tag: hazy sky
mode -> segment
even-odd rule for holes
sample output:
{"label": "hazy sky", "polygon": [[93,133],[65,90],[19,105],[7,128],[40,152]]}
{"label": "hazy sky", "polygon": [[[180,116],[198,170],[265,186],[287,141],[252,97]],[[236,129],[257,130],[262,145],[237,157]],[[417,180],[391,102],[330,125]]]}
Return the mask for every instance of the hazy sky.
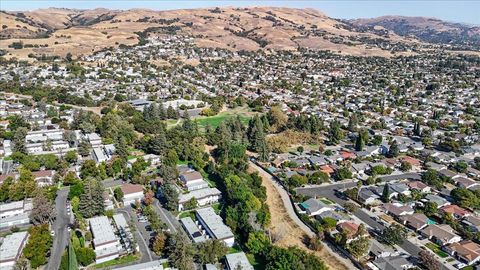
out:
{"label": "hazy sky", "polygon": [[97,0],[83,1],[68,0],[60,1],[51,1],[39,0],[35,1],[19,0],[1,0],[0,5],[0,10],[30,10],[39,8],[56,7],[91,9],[100,7],[114,9],[147,8],[158,10],[224,6],[275,6],[296,7],[300,8],[309,7],[318,9],[324,12],[331,17],[340,18],[367,18],[388,15],[422,16],[433,17],[454,22],[462,22],[471,24],[480,25],[480,1],[476,0],[464,1],[442,1],[392,0],[372,1],[352,0],[346,1],[342,0],[298,1],[294,0],[284,1],[185,1],[166,1],[158,0],[142,1],[128,0],[106,1]]}

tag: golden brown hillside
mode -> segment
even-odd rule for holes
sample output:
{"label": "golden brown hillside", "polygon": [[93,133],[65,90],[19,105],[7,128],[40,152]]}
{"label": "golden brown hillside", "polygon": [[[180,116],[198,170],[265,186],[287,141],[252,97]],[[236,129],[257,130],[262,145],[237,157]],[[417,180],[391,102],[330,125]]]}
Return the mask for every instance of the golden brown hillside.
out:
{"label": "golden brown hillside", "polygon": [[[64,56],[69,52],[76,56],[86,55],[107,47],[116,47],[121,44],[130,45],[138,44],[139,38],[138,33],[142,32],[146,35],[153,35],[157,33],[192,36],[199,47],[216,47],[235,51],[246,50],[250,51],[263,50],[297,50],[301,48],[309,48],[321,50],[331,50],[337,53],[364,56],[392,56],[390,43],[417,44],[418,40],[399,36],[390,31],[388,35],[378,35],[372,31],[356,32],[351,25],[329,17],[314,9],[273,8],[269,7],[253,7],[251,8],[224,8],[157,11],[142,9],[134,9],[123,11],[103,9],[87,10],[76,10],[51,8],[19,13],[1,13],[2,23],[6,25],[0,32],[0,48],[7,51],[6,57],[28,58],[29,54],[37,55]],[[23,42],[23,48],[17,49],[11,48],[13,42]],[[386,42],[387,46],[370,46],[381,42]],[[395,54],[412,54],[405,49]]]}

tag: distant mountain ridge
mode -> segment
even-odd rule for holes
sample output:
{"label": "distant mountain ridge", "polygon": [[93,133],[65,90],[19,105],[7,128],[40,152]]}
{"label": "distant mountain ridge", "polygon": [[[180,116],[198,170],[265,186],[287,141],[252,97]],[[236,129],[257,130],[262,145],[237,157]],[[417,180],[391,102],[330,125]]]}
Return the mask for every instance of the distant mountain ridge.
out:
{"label": "distant mountain ridge", "polygon": [[274,7],[258,7],[242,8],[226,7],[224,8],[211,8],[157,11],[146,9],[114,10],[102,8],[88,10],[52,8],[21,12],[12,12],[0,11],[0,52],[8,57],[27,59],[37,56],[65,56],[68,52],[77,55],[87,55],[106,48],[124,45],[130,46],[143,43],[150,35],[182,35],[192,37],[197,47],[217,48],[236,51],[279,50],[295,51],[306,48],[316,50],[329,50],[336,53],[358,56],[373,56],[390,57],[396,55],[410,55],[432,45],[423,42],[428,42],[480,47],[479,28],[445,22],[432,18],[390,16],[373,19],[341,20],[329,17],[318,10]]}
{"label": "distant mountain ridge", "polygon": [[471,26],[466,24],[443,21],[435,18],[423,17],[391,16],[383,16],[369,19],[359,19],[349,20],[350,23],[358,27],[374,28],[380,26],[401,36],[413,36],[422,41],[433,43],[464,45],[473,45],[480,46],[480,26]]}

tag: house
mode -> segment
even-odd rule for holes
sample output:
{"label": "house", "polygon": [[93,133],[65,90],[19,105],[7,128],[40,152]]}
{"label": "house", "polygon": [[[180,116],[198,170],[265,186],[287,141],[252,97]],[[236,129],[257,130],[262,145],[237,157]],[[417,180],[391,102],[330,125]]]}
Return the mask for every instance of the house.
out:
{"label": "house", "polygon": [[50,170],[44,170],[40,171],[32,172],[32,174],[38,186],[43,187],[48,186],[53,184],[53,179],[55,172],[56,171]]}
{"label": "house", "polygon": [[480,183],[469,178],[463,177],[457,177],[453,179],[456,185],[460,187],[470,189],[474,187],[475,186],[479,186],[480,184]]}
{"label": "house", "polygon": [[92,146],[93,147],[97,147],[101,145],[102,144],[102,140],[99,134],[95,133],[90,133],[85,135],[88,141]]}
{"label": "house", "polygon": [[369,250],[369,254],[371,254],[375,259],[392,256],[393,255],[396,253],[397,253],[391,246],[385,245],[379,242],[375,239],[374,238],[369,242],[371,242]]}
{"label": "house", "polygon": [[320,171],[328,174],[329,175],[333,174],[335,172],[333,168],[331,167],[333,166],[327,165],[323,165],[321,166],[320,167]]}
{"label": "house", "polygon": [[411,227],[417,231],[422,229],[429,225],[429,220],[427,216],[422,213],[413,213],[415,214],[408,215],[404,215],[400,217],[400,221],[405,225],[407,225]]}
{"label": "house", "polygon": [[184,209],[184,205],[193,198],[195,198],[197,202],[198,206],[204,206],[210,204],[212,204],[218,202],[221,197],[221,192],[216,188],[202,188],[204,189],[200,189],[194,190],[184,194],[180,194],[179,197],[178,209],[179,211],[183,211]]}
{"label": "house", "polygon": [[206,241],[207,239],[204,234],[200,231],[197,225],[192,219],[191,217],[185,217],[180,219],[180,223],[181,223],[183,228],[186,232],[189,237],[193,242],[194,243],[198,243]]}
{"label": "house", "polygon": [[410,215],[414,214],[414,210],[409,206],[400,204],[401,203],[385,203],[387,204],[383,204],[382,207],[385,211],[385,213],[389,214],[397,218],[399,218],[402,216],[406,215]]}
{"label": "house", "polygon": [[422,193],[429,193],[431,190],[431,188],[427,185],[424,183],[420,181],[411,181],[407,183],[408,187],[412,190],[414,190],[418,191]]}
{"label": "house", "polygon": [[406,196],[410,196],[411,194],[411,190],[410,192],[409,187],[407,184],[403,183],[390,183],[392,184],[388,184],[390,189],[390,192],[394,192],[398,194],[397,196],[400,194],[402,194]]}
{"label": "house", "polygon": [[414,266],[407,258],[397,255],[398,256],[381,257],[377,259],[372,262],[368,263],[368,265],[371,269],[376,270],[403,270],[411,268]]}
{"label": "house", "polygon": [[252,270],[254,269],[252,265],[250,263],[244,252],[240,252],[236,253],[232,253],[225,255],[225,262],[227,269],[228,270],[235,270],[239,269],[246,270]]}
{"label": "house", "polygon": [[426,237],[431,240],[435,240],[436,243],[443,246],[449,244],[455,243],[460,241],[463,239],[458,235],[454,232],[454,231],[449,225],[445,224],[441,224],[439,225],[435,224],[433,225],[429,225],[420,231],[422,235]]}
{"label": "house", "polygon": [[480,217],[471,215],[466,217],[461,221],[463,222],[461,223],[470,228],[471,231],[476,232],[480,232]]}
{"label": "house", "polygon": [[137,199],[140,203],[144,197],[143,189],[142,185],[126,183],[121,185],[121,189],[124,195],[123,197],[123,201],[124,205],[134,204]]}
{"label": "house", "polygon": [[438,209],[439,208],[452,204],[444,198],[434,194],[427,194],[422,201],[427,202],[431,202],[436,203]]}
{"label": "house", "polygon": [[196,212],[196,216],[198,221],[209,237],[210,238],[220,240],[224,242],[228,247],[232,247],[234,243],[234,235],[229,227],[224,224],[222,218],[216,214],[213,208],[209,207],[205,208],[199,209]]}
{"label": "house", "polygon": [[205,188],[208,188],[208,182],[204,181],[202,176],[199,172],[195,171],[188,171],[190,172],[181,173],[179,177],[181,182],[186,186],[188,191],[192,191]]}
{"label": "house", "polygon": [[380,198],[371,188],[367,187],[361,187],[358,193],[358,200],[362,202],[363,204],[368,205],[376,203]]}
{"label": "house", "polygon": [[160,161],[160,157],[159,155],[151,154],[146,154],[148,155],[144,155],[143,158],[145,161],[150,162],[151,165],[154,165],[159,163]]}
{"label": "house", "polygon": [[326,157],[313,156],[309,156],[308,159],[312,165],[320,166],[329,164],[328,163],[328,161],[324,158]]}
{"label": "house", "polygon": [[22,201],[15,201],[13,202],[0,204],[0,229],[15,226],[24,225],[30,223],[30,219],[29,216],[32,209],[33,205],[31,200],[27,199]]}
{"label": "house", "polygon": [[445,247],[445,250],[450,254],[458,258],[463,262],[469,265],[472,265],[479,261],[480,261],[480,245],[470,240],[466,240],[460,242],[451,244]]}
{"label": "house", "polygon": [[314,216],[326,211],[333,210],[334,208],[314,198],[311,198],[307,200],[306,201],[299,204],[300,208],[306,212],[309,216]]}
{"label": "house", "polygon": [[400,162],[404,162],[410,164],[412,168],[412,169],[416,170],[421,169],[421,164],[420,160],[417,159],[409,156],[404,156],[399,158]]}
{"label": "house", "polygon": [[340,151],[340,156],[342,160],[353,159],[357,158],[356,157],[356,154],[348,151]]}
{"label": "house", "polygon": [[23,231],[7,235],[3,240],[0,246],[0,269],[5,270],[9,269],[13,269],[14,266],[19,259],[22,253],[22,251],[25,246],[27,242],[28,236],[28,232]]}
{"label": "house", "polygon": [[94,249],[96,256],[96,264],[112,260],[119,257],[119,252],[121,248],[120,243],[115,234],[114,229],[111,224],[109,220],[106,216],[101,216],[88,219],[89,224],[93,237],[93,243]]}
{"label": "house", "polygon": [[358,224],[348,221],[346,222],[344,222],[337,224],[337,229],[342,232],[346,233],[347,237],[350,238],[351,238],[357,233],[359,226]]}
{"label": "house", "polygon": [[456,205],[453,204],[451,205],[444,206],[440,208],[441,212],[450,214],[454,217],[458,219],[463,218],[472,214],[468,211]]}
{"label": "house", "polygon": [[337,221],[337,224],[343,222],[348,221],[352,220],[351,219],[348,215],[342,214],[338,212],[329,210],[329,211],[322,212],[314,217],[316,218],[316,219],[321,221],[322,220],[325,218],[329,218],[333,219]]}

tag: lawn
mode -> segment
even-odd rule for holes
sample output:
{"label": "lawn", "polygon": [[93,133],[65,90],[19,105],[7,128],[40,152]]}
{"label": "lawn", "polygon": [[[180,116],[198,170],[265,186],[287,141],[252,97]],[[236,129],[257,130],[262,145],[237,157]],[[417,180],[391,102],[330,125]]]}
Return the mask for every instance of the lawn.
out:
{"label": "lawn", "polygon": [[186,211],[182,212],[179,216],[179,218],[192,217],[190,218],[195,219],[195,216],[194,211]]}
{"label": "lawn", "polygon": [[326,198],[321,198],[320,201],[328,205],[330,205],[334,204],[334,202]]}
{"label": "lawn", "polygon": [[117,265],[125,264],[128,263],[133,262],[139,259],[139,255],[130,254],[113,260],[98,264],[95,265],[95,268],[98,269],[112,266]]}
{"label": "lawn", "polygon": [[440,249],[440,246],[431,242],[424,245],[435,253],[442,258],[444,258],[448,257],[448,254]]}
{"label": "lawn", "polygon": [[[220,123],[227,119],[235,117],[238,115],[240,118],[242,123],[247,124],[249,120],[254,114],[248,110],[248,108],[243,107],[239,107],[234,109],[228,109],[216,115],[208,117],[204,116],[192,117],[192,120],[197,122],[200,130],[204,130],[207,124],[211,126],[214,129],[220,125]],[[181,123],[183,121],[171,120],[167,120],[167,128],[173,127]]]}

